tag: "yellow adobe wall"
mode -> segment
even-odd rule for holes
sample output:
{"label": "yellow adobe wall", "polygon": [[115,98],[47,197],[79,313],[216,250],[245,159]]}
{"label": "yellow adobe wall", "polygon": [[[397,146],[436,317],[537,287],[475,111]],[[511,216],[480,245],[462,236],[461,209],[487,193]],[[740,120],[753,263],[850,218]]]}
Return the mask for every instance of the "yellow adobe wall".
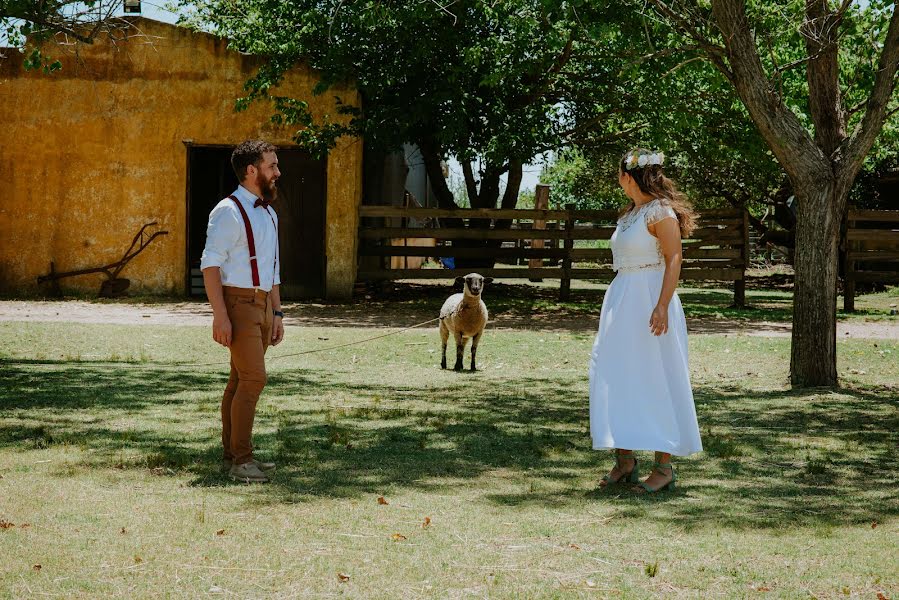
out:
{"label": "yellow adobe wall", "polygon": [[[143,35],[110,43],[105,38],[81,50],[77,61],[71,56],[63,59],[63,71],[50,75],[23,72],[19,55],[0,61],[0,180],[5,184],[0,196],[0,292],[18,294],[37,292],[36,276],[47,273],[52,260],[59,272],[97,266],[119,259],[141,224],[155,220],[169,235],[158,238],[126,267],[121,276],[131,279],[131,292],[183,294],[186,276],[186,146],[182,143],[234,145],[247,138],[262,138],[278,145],[291,145],[291,128],[270,124],[271,106],[262,102],[239,114],[233,108],[245,81],[253,75],[260,60],[227,49],[225,40],[147,19],[134,20]],[[355,278],[358,208],[361,197],[362,143],[346,138],[328,155],[327,167],[326,289],[328,297],[343,298],[350,296]],[[326,115],[337,122],[335,94],[351,105],[360,102],[354,89],[339,89],[317,97],[311,93],[317,79],[308,68],[296,68],[286,78],[278,92],[306,100],[317,118]],[[96,293],[105,276],[98,273],[61,280],[62,288]]]}

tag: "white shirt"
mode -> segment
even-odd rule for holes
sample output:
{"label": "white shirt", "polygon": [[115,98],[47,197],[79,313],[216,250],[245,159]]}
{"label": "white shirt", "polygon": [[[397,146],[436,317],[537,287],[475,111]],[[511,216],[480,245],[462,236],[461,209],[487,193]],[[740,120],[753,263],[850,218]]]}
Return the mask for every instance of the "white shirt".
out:
{"label": "white shirt", "polygon": [[[201,269],[220,266],[222,285],[243,288],[254,288],[250,263],[250,256],[245,226],[240,210],[230,198],[225,198],[218,203],[210,213],[207,230],[206,244],[201,259]],[[241,185],[233,194],[245,209],[252,228],[255,246],[259,279],[259,289],[270,292],[274,285],[280,285],[280,254],[277,236],[277,216],[273,208],[253,207],[257,197]]]}

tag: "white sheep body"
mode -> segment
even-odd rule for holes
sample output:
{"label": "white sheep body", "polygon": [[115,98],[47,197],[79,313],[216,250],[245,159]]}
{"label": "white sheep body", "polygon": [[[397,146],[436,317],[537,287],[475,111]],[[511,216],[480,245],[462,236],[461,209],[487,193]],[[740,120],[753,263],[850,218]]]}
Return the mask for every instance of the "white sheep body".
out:
{"label": "white sheep body", "polygon": [[456,357],[455,370],[461,370],[464,350],[469,340],[472,340],[471,359],[471,371],[477,370],[475,366],[477,349],[480,338],[487,324],[489,316],[486,305],[481,298],[481,292],[485,284],[493,280],[484,278],[477,274],[470,274],[464,280],[464,291],[450,296],[444,303],[440,311],[440,322],[439,327],[442,343],[442,356],[441,367],[446,369],[446,349],[449,336],[453,334],[456,344]]}
{"label": "white sheep body", "polygon": [[488,311],[485,303],[480,298],[468,297],[467,301],[464,293],[457,293],[449,297],[443,305],[440,312],[441,326],[446,326],[450,332],[460,332],[463,338],[470,339],[483,332],[488,320]]}

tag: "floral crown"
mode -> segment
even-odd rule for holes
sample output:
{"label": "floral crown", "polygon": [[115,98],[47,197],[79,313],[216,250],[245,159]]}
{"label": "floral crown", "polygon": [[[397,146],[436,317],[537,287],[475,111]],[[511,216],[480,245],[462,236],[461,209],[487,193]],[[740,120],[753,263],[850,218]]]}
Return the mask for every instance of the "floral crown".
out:
{"label": "floral crown", "polygon": [[638,167],[642,168],[653,165],[662,165],[665,158],[664,152],[658,152],[656,153],[644,153],[640,154],[634,153],[629,153],[626,157],[625,162],[626,170],[631,170]]}

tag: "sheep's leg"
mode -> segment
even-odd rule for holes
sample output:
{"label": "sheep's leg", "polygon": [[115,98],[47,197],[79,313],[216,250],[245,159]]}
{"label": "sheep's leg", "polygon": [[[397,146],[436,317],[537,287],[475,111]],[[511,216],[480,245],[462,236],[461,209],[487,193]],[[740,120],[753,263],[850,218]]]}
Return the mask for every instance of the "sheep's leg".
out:
{"label": "sheep's leg", "polygon": [[481,336],[483,332],[478,332],[472,339],[470,371],[476,371],[476,355],[479,342]]}
{"label": "sheep's leg", "polygon": [[446,370],[447,366],[446,353],[448,340],[449,336],[449,331],[446,325],[442,319],[439,325],[439,329],[442,342],[442,355],[441,368]]}
{"label": "sheep's leg", "polygon": [[459,371],[463,370],[463,356],[465,347],[467,344],[467,338],[464,338],[460,332],[455,332],[456,350],[456,362],[454,366],[454,370]]}

